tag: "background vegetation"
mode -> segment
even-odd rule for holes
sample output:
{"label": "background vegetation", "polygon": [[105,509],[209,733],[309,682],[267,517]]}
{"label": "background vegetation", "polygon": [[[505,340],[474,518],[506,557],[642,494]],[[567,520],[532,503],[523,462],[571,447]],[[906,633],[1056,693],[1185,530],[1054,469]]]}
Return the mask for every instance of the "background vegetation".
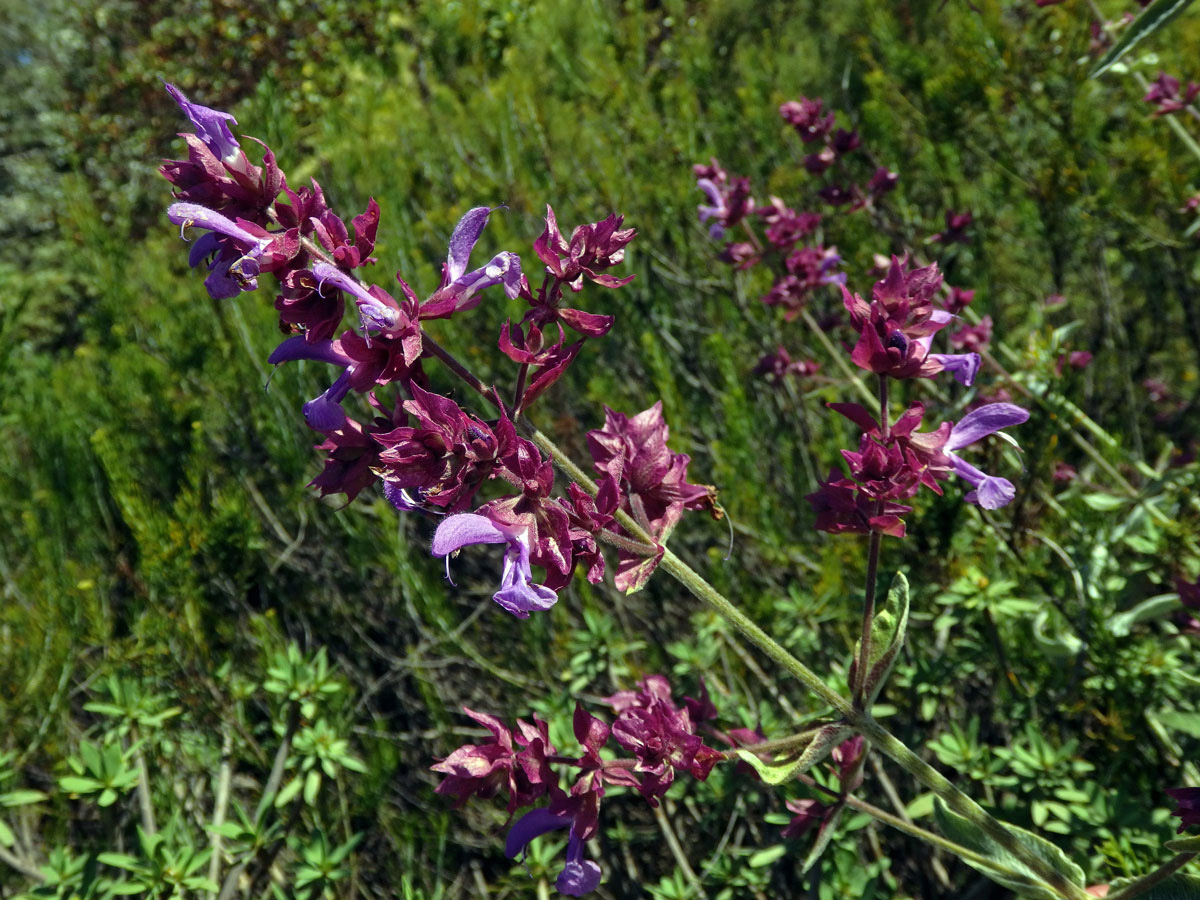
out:
{"label": "background vegetation", "polygon": [[[970,244],[929,252],[995,322],[996,356],[1031,395],[1017,503],[993,515],[962,504],[959,490],[918,510],[906,541],[885,544],[884,569],[908,571],[917,592],[909,648],[887,691],[891,726],[1012,822],[1046,829],[1098,882],[1145,870],[1172,829],[1163,788],[1197,781],[1196,641],[1170,615],[1173,576],[1197,577],[1200,270],[1183,203],[1196,189],[1197,160],[1142,99],[1135,73],[1199,78],[1200,21],[1188,14],[1140,50],[1126,70],[1088,82],[1091,8],[1080,1],[1039,9],[1031,0],[780,2],[414,0],[403,4],[93,0],[0,6],[0,380],[0,721],[0,890],[66,896],[207,891],[214,803],[229,796],[224,847],[274,864],[240,886],[259,894],[274,880],[286,896],[529,896],[535,882],[502,855],[502,811],[477,805],[455,814],[433,792],[432,761],[475,734],[459,707],[552,718],[565,746],[575,697],[600,698],[658,670],[692,693],[703,675],[728,723],[777,732],[813,705],[795,685],[766,677],[736,635],[664,577],[633,598],[576,581],[551,613],[520,623],[489,602],[494,560],[462,557],[454,590],[426,550],[431,528],[366,495],[344,509],[304,487],[320,466],[298,408],[323,387],[315,367],[269,372],[264,359],[278,340],[269,289],[225,304],[208,300],[162,211],[170,197],[155,164],[180,154],[183,123],[158,80],[166,78],[272,145],[293,182],[317,176],[336,210],[353,216],[374,196],[382,207],[377,281],[398,270],[421,292],[433,290],[450,229],[467,207],[507,203],[485,234],[486,249],[528,252],[546,202],[570,225],[618,211],[639,231],[626,266],[639,277],[611,299],[618,323],[543,401],[538,423],[578,452],[607,405],[632,414],[662,397],[675,451],[692,454],[694,479],[719,486],[737,538],[727,561],[723,526],[689,520],[672,544],[812,667],[843,679],[856,631],[864,559],[860,542],[814,533],[807,495],[850,434],[822,405],[851,391],[804,323],[785,325],[757,300],[767,287],[722,265],[697,216],[692,164],[712,157],[785,200],[807,189],[802,148],[775,113],[785,99],[820,95],[901,180],[880,216],[843,223],[837,240],[853,287],[868,289],[874,254],[924,246],[948,209],[973,211]],[[731,770],[674,791],[657,818],[633,798],[609,797],[599,851],[609,897],[799,896],[804,847],[779,838],[780,797]],[[858,817],[825,856],[812,897],[998,896],[971,871]],[[438,327],[485,378],[512,379],[494,350],[499,294],[472,318]],[[823,363],[822,375],[781,391],[750,371],[777,344]],[[890,780],[919,820],[929,799],[885,766],[862,789],[885,807]],[[531,856],[532,878],[554,880],[557,853]],[[1091,366],[1055,372],[1060,354],[1092,350]],[[668,851],[664,830],[677,837],[693,875]],[[1019,388],[992,370],[982,388]],[[1073,481],[1053,479],[1058,462],[1079,470]]]}

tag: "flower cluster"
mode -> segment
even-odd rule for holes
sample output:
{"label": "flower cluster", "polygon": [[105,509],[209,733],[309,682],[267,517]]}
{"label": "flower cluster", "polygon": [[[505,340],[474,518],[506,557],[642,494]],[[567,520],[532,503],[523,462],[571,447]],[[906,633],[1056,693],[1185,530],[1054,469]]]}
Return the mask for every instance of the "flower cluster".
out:
{"label": "flower cluster", "polygon": [[1161,71],[1142,99],[1146,102],[1153,104],[1156,108],[1153,114],[1156,117],[1175,113],[1188,107],[1200,93],[1200,84],[1191,81],[1181,90],[1181,85],[1178,79]]}
{"label": "flower cluster", "polygon": [[[176,192],[167,217],[182,228],[204,231],[191,250],[190,263],[207,266],[206,288],[215,300],[258,289],[261,274],[274,274],[279,285],[274,304],[285,336],[267,360],[274,365],[306,359],[334,367],[331,384],[302,408],[307,427],[320,434],[325,468],[311,483],[322,495],[341,493],[351,500],[374,483],[397,510],[444,517],[433,538],[432,552],[446,559],[467,545],[494,543],[506,547],[496,603],[519,618],[551,607],[577,567],[594,583],[602,579],[606,565],[599,547],[607,532],[620,548],[616,582],[625,590],[641,586],[663,553],[662,545],[684,511],[712,505],[712,489],[687,483],[688,456],[670,453],[660,405],[630,418],[607,410],[605,426],[588,436],[601,482],[594,496],[574,482],[556,487],[554,468],[533,442],[517,433],[517,418],[566,372],[586,341],[607,334],[615,319],[564,302],[589,283],[614,290],[633,279],[612,274],[636,233],[617,214],[563,233],[551,206],[532,250],[543,268],[532,284],[517,253],[503,250],[473,269],[470,258],[496,208],[476,207],[463,214],[450,237],[438,289],[423,299],[397,274],[398,293],[361,281],[358,270],[372,263],[381,210],[373,200],[348,224],[330,209],[318,182],[293,190],[265,144],[261,167],[252,164],[231,130],[233,116],[193,103],[172,85],[167,87],[195,131],[185,134],[189,159],[165,162],[161,170]],[[515,400],[505,405],[494,388],[482,385],[425,332],[426,324],[474,310],[493,287],[529,305],[521,321],[502,323],[497,346],[517,367]],[[497,415],[480,417],[432,388],[423,364],[435,356],[478,392]],[[632,515],[656,543],[631,541],[614,519],[620,510]],[[352,394],[363,395],[370,418],[359,418],[347,402]],[[508,489],[480,504],[479,493],[490,482]],[[356,326],[342,327],[348,303],[357,313]],[[546,570],[539,583],[531,567]],[[567,328],[580,337],[567,343]]]}
{"label": "flower cluster", "polygon": [[[726,758],[725,754],[706,745],[696,731],[702,720],[717,715],[705,693],[700,701],[687,697],[681,707],[674,702],[668,680],[656,674],[643,679],[637,690],[618,692],[605,701],[616,713],[611,725],[577,705],[572,729],[582,752],[577,756],[564,756],[549,741],[547,725],[535,718],[533,724],[518,720],[515,733],[492,716],[464,710],[491,734],[486,743],[461,746],[431,768],[445,777],[435,792],[453,797],[459,806],[473,796],[487,799],[506,792],[508,813],[541,803],[514,822],[506,839],[506,853],[511,859],[523,856],[532,840],[552,830],[568,830],[567,860],[555,883],[559,892],[578,897],[595,889],[603,876],[598,864],[583,857],[583,843],[597,834],[601,802],[609,788],[632,788],[655,807],[679,773],[705,780],[717,762]],[[629,756],[613,759],[606,749],[611,743]]]}
{"label": "flower cluster", "polygon": [[[833,533],[878,533],[901,537],[905,535],[903,516],[913,510],[899,501],[913,497],[922,485],[940,494],[939,483],[954,473],[968,482],[972,489],[965,498],[991,510],[1007,504],[1016,494],[1009,480],[986,474],[960,457],[956,452],[1004,428],[1027,421],[1028,412],[1010,403],[990,403],[977,407],[956,423],[943,422],[932,431],[917,431],[925,414],[925,405],[914,401],[895,422],[888,422],[886,379],[930,378],[947,371],[965,387],[973,384],[981,362],[978,353],[940,354],[930,352],[933,335],[952,321],[954,315],[933,305],[943,283],[936,265],[913,269],[903,260],[893,257],[886,276],[874,285],[870,302],[842,287],[844,305],[859,335],[849,357],[858,366],[879,376],[882,392],[880,418],[858,404],[834,403],[829,406],[858,425],[862,432],[858,449],[841,451],[850,471],[847,477],[835,469],[807,499],[816,511],[816,528]],[[960,346],[979,348],[990,338],[991,321],[987,318],[976,329],[964,329],[955,336]]]}

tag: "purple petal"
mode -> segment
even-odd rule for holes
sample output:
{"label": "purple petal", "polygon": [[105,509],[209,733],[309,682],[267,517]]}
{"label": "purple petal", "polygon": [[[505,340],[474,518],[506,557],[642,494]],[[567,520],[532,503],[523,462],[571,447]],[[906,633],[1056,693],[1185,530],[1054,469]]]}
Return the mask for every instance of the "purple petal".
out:
{"label": "purple petal", "polygon": [[468,545],[487,543],[503,543],[509,541],[509,535],[498,527],[493,521],[485,516],[467,513],[447,517],[439,524],[432,542],[432,552],[434,556],[443,557]]}
{"label": "purple petal", "polygon": [[194,268],[201,262],[222,248],[216,233],[208,232],[195,241],[189,252],[189,266]]}
{"label": "purple petal", "polygon": [[968,493],[965,499],[986,509],[997,509],[1006,505],[1015,498],[1015,488],[1008,480],[1001,477],[990,476],[950,452],[949,454],[954,472],[973,486],[974,490]]}
{"label": "purple petal", "polygon": [[184,94],[172,84],[166,83],[166,88],[177,103],[184,114],[192,123],[196,129],[197,135],[222,161],[229,162],[236,158],[240,148],[229,127],[229,123],[237,124],[236,119],[230,114],[190,102]]}
{"label": "purple petal", "polygon": [[711,180],[706,178],[697,179],[697,185],[706,195],[712,205],[711,207],[701,207],[702,210],[708,210],[708,216],[701,212],[701,221],[704,222],[709,215],[721,215],[724,206],[724,202],[719,190]]}
{"label": "purple petal", "polygon": [[486,265],[456,278],[437,293],[442,296],[455,296],[454,312],[472,309],[481,302],[480,292],[489,287],[499,284],[503,284],[507,296],[511,299],[516,297],[520,289],[521,271],[520,260],[517,254],[505,251],[498,254]]}
{"label": "purple petal", "polygon": [[297,335],[286,339],[278,345],[268,358],[268,364],[277,365],[286,362],[301,360],[314,360],[347,367],[351,364],[350,358],[334,350],[332,340],[309,342],[304,335]]}
{"label": "purple petal", "polygon": [[323,285],[328,282],[354,297],[360,312],[360,316],[364,327],[374,327],[387,330],[396,324],[396,312],[371,295],[362,284],[335,267],[323,262],[318,262],[313,265],[311,270],[318,283],[319,294]]}
{"label": "purple petal", "polygon": [[967,353],[965,354],[929,354],[930,358],[942,364],[945,370],[951,372],[956,381],[968,387],[972,386],[979,370],[981,363],[981,359],[978,353]]}
{"label": "purple petal", "polygon": [[568,896],[579,897],[587,894],[596,889],[600,883],[602,873],[599,865],[592,860],[585,860],[581,862],[567,862],[556,881],[556,887],[559,892]]}
{"label": "purple petal", "polygon": [[523,854],[532,840],[548,832],[569,826],[573,820],[571,816],[552,814],[548,808],[537,808],[527,813],[515,822],[506,837],[505,852],[508,857],[514,859]]}
{"label": "purple petal", "polygon": [[306,423],[312,429],[323,432],[333,431],[341,427],[346,419],[346,413],[340,404],[349,390],[349,372],[343,372],[335,381],[326,392],[303,405],[302,409]]}
{"label": "purple petal", "polygon": [[1029,412],[1013,404],[1003,403],[994,403],[980,407],[969,413],[961,420],[953,425],[950,437],[945,446],[945,451],[953,451],[974,443],[1004,428],[1023,423],[1029,419]]}
{"label": "purple petal", "polygon": [[183,229],[194,226],[221,233],[244,243],[249,247],[255,247],[260,243],[258,238],[240,227],[233,221],[221,214],[198,204],[181,202],[170,205],[167,211],[169,220]]}
{"label": "purple petal", "polygon": [[542,585],[533,584],[528,580],[519,580],[510,586],[502,588],[493,595],[493,600],[504,609],[519,618],[528,618],[531,612],[548,610],[554,606],[558,598],[553,590]]}
{"label": "purple petal", "polygon": [[218,258],[211,267],[210,273],[206,278],[204,284],[206,289],[212,298],[218,300],[230,299],[239,295],[243,289],[240,282],[228,273],[234,260]]}
{"label": "purple petal", "polygon": [[393,482],[384,480],[383,489],[385,497],[397,510],[406,512],[421,508],[421,503],[417,500],[405,489]]}
{"label": "purple petal", "polygon": [[491,210],[487,207],[478,207],[470,210],[462,217],[456,226],[450,240],[447,261],[447,272],[451,282],[457,281],[465,273],[470,254],[488,220]]}

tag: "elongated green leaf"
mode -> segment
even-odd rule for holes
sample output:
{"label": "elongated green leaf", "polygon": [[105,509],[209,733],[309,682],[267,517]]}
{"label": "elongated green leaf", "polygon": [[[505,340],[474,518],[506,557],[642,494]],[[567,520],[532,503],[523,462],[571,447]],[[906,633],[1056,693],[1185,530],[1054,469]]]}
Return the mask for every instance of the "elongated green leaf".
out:
{"label": "elongated green leaf", "polygon": [[1180,853],[1200,853],[1200,836],[1194,836],[1166,842],[1165,847],[1173,852]]}
{"label": "elongated green leaf", "polygon": [[[1136,895],[1139,900],[1200,900],[1200,877],[1190,875],[1174,874],[1153,887]],[[1136,879],[1119,879],[1111,884],[1112,894],[1131,883]]]}
{"label": "elongated green leaf", "polygon": [[5,847],[12,847],[15,843],[15,836],[10,827],[4,822],[0,820],[0,846]]}
{"label": "elongated green leaf", "polygon": [[[963,860],[991,879],[1023,896],[1040,900],[1057,900],[1059,894],[1045,883],[1028,865],[998,844],[980,828],[964,817],[950,810],[940,798],[935,798],[934,814],[939,830],[952,841],[969,849],[993,862],[994,866],[971,860]],[[1084,887],[1084,872],[1055,845],[1035,834],[1012,825],[1004,824],[1005,828],[1033,855],[1039,858],[1066,880]]]}
{"label": "elongated green leaf", "polygon": [[758,868],[772,864],[786,854],[788,849],[786,845],[780,844],[757,851],[747,860],[747,865],[751,868]]}
{"label": "elongated green leaf", "polygon": [[805,859],[801,871],[806,874],[818,860],[830,842],[845,806],[839,804],[834,811],[821,825],[813,845]]}
{"label": "elongated green leaf", "polygon": [[756,755],[746,750],[738,750],[739,757],[753,767],[766,784],[776,785],[784,783],[798,774],[804,773],[826,758],[835,746],[852,734],[852,730],[840,723],[823,726],[802,753],[794,759],[780,764],[765,763]]}
{"label": "elongated green leaf", "polygon": [[141,867],[140,861],[135,857],[125,854],[113,852],[104,852],[97,856],[98,861],[106,865],[128,870],[133,871],[138,871]]}
{"label": "elongated green leaf", "polygon": [[43,801],[47,798],[46,794],[40,791],[29,789],[24,789],[0,794],[0,806],[10,807],[27,805]]}
{"label": "elongated green leaf", "polygon": [[1154,0],[1142,12],[1121,34],[1119,38],[1092,70],[1089,76],[1093,78],[1102,74],[1110,68],[1119,60],[1136,44],[1165,25],[1180,14],[1191,4],[1192,0]]}

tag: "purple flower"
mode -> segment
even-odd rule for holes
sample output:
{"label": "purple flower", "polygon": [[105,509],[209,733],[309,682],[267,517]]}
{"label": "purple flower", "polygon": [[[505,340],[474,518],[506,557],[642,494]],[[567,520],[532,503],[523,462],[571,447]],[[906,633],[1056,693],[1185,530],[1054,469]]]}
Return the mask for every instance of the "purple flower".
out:
{"label": "purple flower", "polygon": [[230,114],[190,102],[180,90],[170,83],[165,83],[166,88],[187,118],[191,121],[196,130],[197,135],[222,162],[231,162],[241,153],[240,148],[229,127],[229,123],[237,124],[236,119]]}
{"label": "purple flower", "polygon": [[569,896],[582,896],[592,891],[599,885],[602,873],[598,863],[583,858],[583,839],[577,831],[575,817],[569,814],[554,814],[547,808],[539,808],[526,813],[512,826],[506,839],[505,851],[507,856],[514,859],[523,856],[532,840],[550,831],[565,828],[571,828],[567,850],[567,860],[556,881],[556,887],[560,893]]}
{"label": "purple flower", "polygon": [[1178,802],[1178,808],[1172,815],[1182,818],[1177,833],[1191,826],[1200,824],[1200,786],[1191,788],[1177,788],[1167,789],[1166,793]]}
{"label": "purple flower", "polygon": [[978,441],[1004,428],[1023,423],[1029,419],[1029,412],[1012,404],[1004,403],[992,403],[975,409],[954,425],[943,450],[950,459],[954,472],[972,485],[973,489],[965,499],[987,509],[996,509],[1007,505],[1015,496],[1015,487],[1005,478],[988,475],[963,460],[954,452]]}
{"label": "purple flower", "polygon": [[432,542],[432,554],[438,557],[447,557],[447,574],[449,570],[449,555],[467,545],[490,543],[507,543],[500,589],[493,595],[493,599],[506,610],[520,618],[528,618],[530,612],[549,610],[557,600],[556,592],[542,585],[534,584],[530,564],[530,541],[527,527],[517,527],[500,524],[485,516],[467,513],[447,517],[439,524]]}
{"label": "purple flower", "polygon": [[520,290],[522,275],[520,260],[517,254],[505,251],[495,255],[485,266],[467,272],[469,257],[483,230],[491,213],[496,208],[478,207],[470,210],[460,219],[451,236],[441,286],[420,308],[419,316],[423,319],[447,318],[456,312],[475,308],[481,301],[480,291],[501,283],[509,299],[515,298]]}
{"label": "purple flower", "polygon": [[257,289],[257,276],[260,272],[263,253],[273,243],[270,238],[252,232],[222,214],[195,203],[174,203],[167,209],[169,221],[180,226],[181,236],[186,229],[193,226],[208,229],[209,233],[197,240],[189,255],[189,264],[194,267],[211,256],[210,274],[204,283],[213,299],[228,299],[242,292]]}

